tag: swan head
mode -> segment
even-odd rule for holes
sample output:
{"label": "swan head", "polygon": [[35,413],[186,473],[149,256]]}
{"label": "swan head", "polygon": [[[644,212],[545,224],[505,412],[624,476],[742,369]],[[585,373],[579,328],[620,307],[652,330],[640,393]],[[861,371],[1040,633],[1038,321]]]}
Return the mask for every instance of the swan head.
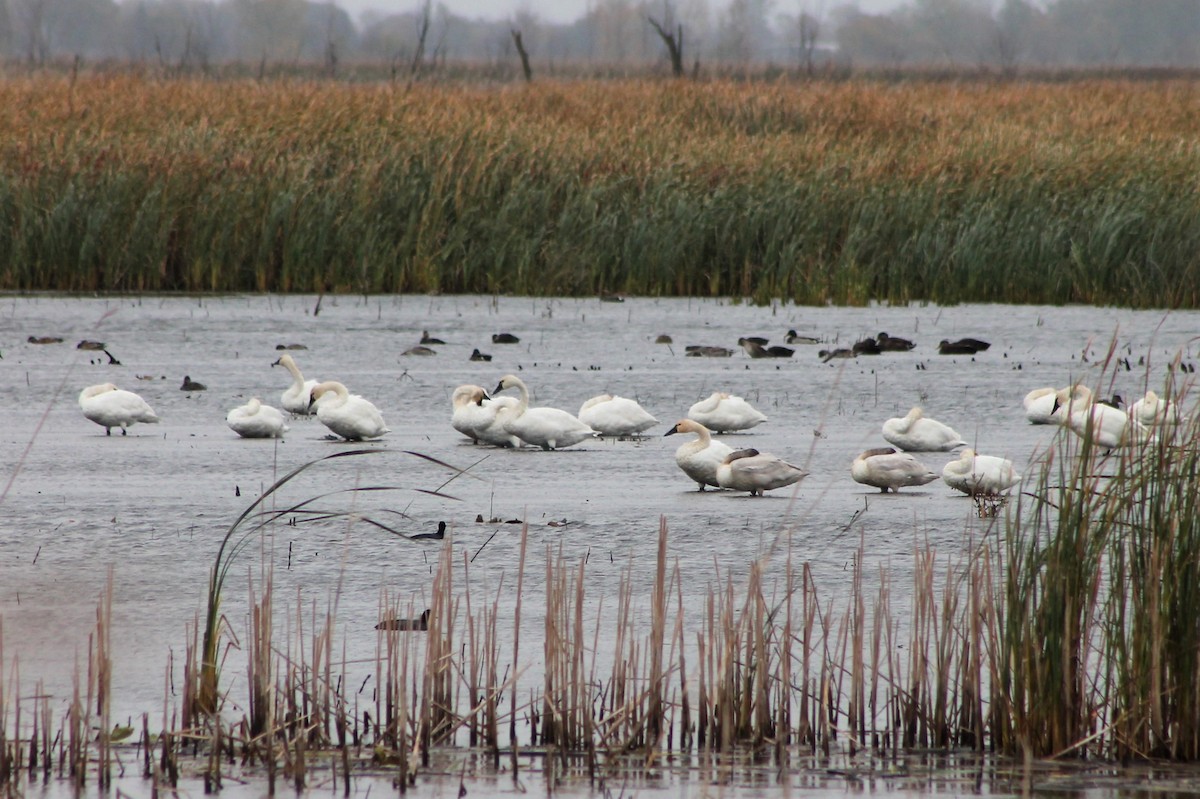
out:
{"label": "swan head", "polygon": [[710,434],[708,428],[701,424],[691,419],[681,419],[670,429],[664,435],[664,437],[679,433],[687,433]]}
{"label": "swan head", "polygon": [[760,454],[758,450],[753,448],[748,448],[734,451],[727,455],[724,461],[725,464],[729,464],[738,459],[747,458],[757,456]]}
{"label": "swan head", "polygon": [[345,395],[348,393],[344,385],[336,381],[328,381],[318,384],[311,389],[309,407],[310,411],[318,402],[324,396],[331,393],[337,395]]}
{"label": "swan head", "polygon": [[498,393],[510,388],[524,388],[523,382],[514,375],[510,374],[503,376],[492,393]]}
{"label": "swan head", "polygon": [[295,362],[291,355],[286,353],[271,364],[272,367],[281,365],[287,368],[295,367]]}

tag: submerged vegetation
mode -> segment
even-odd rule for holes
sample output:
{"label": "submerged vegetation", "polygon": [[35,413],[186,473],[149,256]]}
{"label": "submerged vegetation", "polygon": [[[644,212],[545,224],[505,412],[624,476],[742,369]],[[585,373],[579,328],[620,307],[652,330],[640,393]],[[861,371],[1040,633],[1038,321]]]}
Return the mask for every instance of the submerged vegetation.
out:
{"label": "submerged vegetation", "polygon": [[1118,304],[1145,307],[1200,306],[1200,145],[1195,124],[1200,102],[1189,81],[1086,80],[1059,84],[988,82],[823,82],[789,83],[575,82],[496,87],[155,78],[125,74],[13,77],[0,83],[0,289],[95,291],[463,292],[583,295],[604,292],[667,295],[778,297],[807,304],[902,301]]}
{"label": "submerged vegetation", "polygon": [[[377,627],[373,690],[349,678],[335,638],[336,609],[305,611],[299,601],[285,624],[274,624],[270,568],[249,588],[246,699],[217,683],[217,605],[232,556],[273,525],[294,524],[294,518],[358,520],[388,530],[365,515],[317,508],[342,492],[297,501],[283,497],[304,471],[333,459],[308,462],[275,483],[233,524],[214,563],[203,649],[190,630],[179,728],[174,697],[165,697],[161,731],[152,735],[148,713],[138,731],[145,776],[159,785],[175,784],[184,755],[215,790],[236,758],[265,772],[273,793],[279,776],[302,788],[314,766],[335,786],[361,776],[391,775],[402,792],[426,769],[434,752],[470,748],[480,770],[508,768],[515,781],[528,764],[519,753],[535,751],[547,772],[576,773],[603,787],[634,759],[647,769],[666,759],[751,752],[780,779],[802,758],[884,757],[931,748],[1016,756],[1132,761],[1151,757],[1194,763],[1200,756],[1200,415],[1130,448],[1107,453],[1063,429],[1042,458],[1040,472],[948,556],[920,543],[914,551],[913,584],[895,596],[885,574],[872,596],[861,555],[850,565],[852,584],[842,607],[824,597],[784,531],[772,551],[739,574],[717,574],[705,604],[685,606],[679,569],[669,559],[667,521],[660,521],[655,563],[627,565],[614,613],[599,613],[587,587],[588,557],[566,555],[561,541],[546,545],[541,646],[519,646],[527,543],[523,532],[515,588],[501,579],[492,596],[471,595],[472,559],[442,545],[433,576],[425,628]],[[113,737],[135,733],[110,726],[112,577],[100,600],[84,678],[78,667],[74,700],[57,720],[40,685],[27,697],[15,664],[0,687],[0,790],[17,795],[23,779],[61,777],[81,787],[93,772],[101,786],[111,780]],[[414,618],[414,609],[383,595],[380,616]],[[392,490],[370,485],[349,492]],[[332,458],[378,453],[350,451]]]}

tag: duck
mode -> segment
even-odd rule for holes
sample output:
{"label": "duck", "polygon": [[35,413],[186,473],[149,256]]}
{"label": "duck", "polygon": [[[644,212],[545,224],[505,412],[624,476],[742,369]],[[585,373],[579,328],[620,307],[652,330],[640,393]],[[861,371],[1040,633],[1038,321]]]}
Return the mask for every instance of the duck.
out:
{"label": "duck", "polygon": [[765,348],[765,350],[769,357],[780,358],[789,358],[793,356],[794,350],[790,348],[779,345],[771,345]]}
{"label": "duck", "polygon": [[758,340],[753,338],[747,338],[743,337],[738,339],[738,343],[751,358],[763,358],[770,357],[765,347],[765,339]]}
{"label": "duck", "polygon": [[315,379],[306,380],[292,356],[286,353],[273,363],[272,366],[283,366],[291,375],[293,379],[292,385],[281,394],[280,401],[282,409],[294,415],[301,416],[308,416],[311,412],[310,408],[311,390],[321,382]]}
{"label": "duck", "polygon": [[511,344],[519,343],[520,339],[511,333],[503,332],[501,333],[493,334],[492,339],[493,343],[513,343]]}
{"label": "duck", "polygon": [[705,345],[686,345],[684,354],[688,357],[731,357],[734,351],[724,347]]}
{"label": "duck", "polygon": [[716,474],[717,468],[733,450],[729,445],[712,438],[709,429],[702,424],[690,419],[681,419],[663,435],[695,433],[698,437],[679,446],[675,453],[675,459],[678,466],[684,473],[698,484],[698,491],[705,491],[707,486],[720,488]]}
{"label": "duck", "polygon": [[839,348],[832,350],[819,350],[818,355],[824,364],[832,360],[837,359],[846,359],[855,357],[855,353],[852,349],[846,348]]}
{"label": "duck", "polygon": [[820,343],[820,338],[815,336],[800,334],[794,329],[789,329],[785,335],[785,343],[790,344],[816,344]]}
{"label": "duck", "polygon": [[111,435],[111,428],[120,427],[123,435],[127,435],[127,428],[134,423],[158,423],[160,420],[146,401],[136,393],[120,389],[111,382],[86,387],[81,391],[78,401],[84,417],[106,428],[106,435]]}
{"label": "duck", "polygon": [[421,533],[414,534],[407,536],[410,540],[444,540],[447,527],[446,521],[439,521],[437,532]]}
{"label": "duck", "polygon": [[712,431],[719,433],[749,429],[767,421],[767,417],[742,398],[725,392],[713,392],[709,397],[694,404],[688,410],[687,417],[704,425]]}
{"label": "duck", "polygon": [[391,618],[382,620],[375,626],[375,630],[428,631],[428,624],[431,613],[431,609],[425,609],[418,618],[408,619]]}
{"label": "duck", "polygon": [[1154,390],[1148,390],[1143,397],[1135,401],[1129,409],[1129,416],[1146,427],[1160,427],[1167,429],[1174,427],[1182,420],[1176,403],[1160,396]]}
{"label": "duck", "polygon": [[876,339],[870,338],[865,338],[855,343],[852,348],[854,355],[879,355],[882,351],[880,346]]}
{"label": "duck", "polygon": [[528,403],[528,389],[524,382],[514,375],[510,374],[501,378],[493,394],[515,387],[519,393],[518,405],[505,411],[498,417],[505,430],[528,444],[549,450],[570,446],[597,435],[596,431],[568,412],[560,409],[545,407],[529,408]]}
{"label": "duck", "polygon": [[422,337],[419,343],[423,345],[444,345],[445,341],[435,337],[431,336],[427,330],[422,330]]}
{"label": "duck", "polygon": [[415,345],[402,352],[402,355],[407,356],[432,356],[437,354],[436,351],[429,347],[424,345]]}
{"label": "duck", "polygon": [[577,418],[603,436],[618,437],[636,435],[658,424],[658,420],[649,413],[636,400],[608,394],[603,394],[588,399],[582,404]]}
{"label": "duck", "polygon": [[456,388],[452,396],[452,410],[451,424],[453,428],[476,443],[481,442],[497,446],[517,448],[521,446],[521,440],[505,430],[498,417],[500,410],[517,406],[518,401],[511,396],[491,398],[481,386],[466,384]]}
{"label": "duck", "polygon": [[906,416],[889,419],[882,424],[882,435],[887,442],[904,451],[950,451],[966,444],[960,435],[950,427],[936,420],[924,417],[923,410],[919,407],[913,407]]}
{"label": "duck", "polygon": [[492,359],[492,355],[483,353],[477,348],[475,348],[469,357],[469,361],[482,362],[490,362]]}
{"label": "duck", "polygon": [[207,386],[200,382],[191,380],[190,376],[185,376],[179,389],[186,392],[191,392],[207,390]]}
{"label": "duck", "polygon": [[939,343],[938,350],[939,354],[947,355],[966,354],[974,355],[978,352],[986,350],[990,347],[990,343],[980,340],[972,338],[963,338],[952,342],[944,339]]}
{"label": "duck", "polygon": [[1107,404],[1095,402],[1093,394],[1087,386],[1078,385],[1073,387],[1061,389],[1057,392],[1052,414],[1056,422],[1067,427],[1076,435],[1106,450],[1110,450],[1146,441],[1152,437],[1149,429],[1124,411]]}
{"label": "duck", "polygon": [[390,431],[377,407],[369,401],[357,394],[350,394],[342,383],[335,381],[324,381],[311,388],[310,408],[315,409],[318,420],[335,434],[345,439],[354,441],[381,437]]}
{"label": "duck", "polygon": [[1021,481],[1021,476],[1017,473],[1011,460],[996,456],[980,455],[970,448],[964,448],[957,460],[952,460],[943,468],[942,479],[948,486],[971,496],[984,495],[998,495],[1008,490]]}
{"label": "duck", "polygon": [[39,345],[53,344],[62,343],[63,339],[61,337],[53,336],[34,336],[32,335],[27,338],[27,343]]}
{"label": "duck", "polygon": [[718,483],[721,487],[741,491],[748,491],[751,496],[762,496],[765,491],[796,484],[809,474],[803,469],[786,462],[771,453],[760,453],[757,449],[749,448],[730,452],[717,468],[716,474]]}
{"label": "duck", "polygon": [[246,438],[282,438],[284,433],[289,429],[285,422],[284,414],[278,409],[271,406],[263,405],[259,398],[253,397],[245,404],[229,411],[226,418],[227,425],[240,436]]}
{"label": "duck", "polygon": [[83,339],[78,342],[75,349],[89,351],[97,351],[106,350],[106,344],[103,342],[87,339]]}
{"label": "duck", "polygon": [[915,348],[916,344],[912,341],[904,338],[891,336],[885,332],[881,332],[877,334],[876,341],[878,346],[881,351],[907,351]]}
{"label": "duck", "polygon": [[669,345],[673,343],[673,338],[668,334],[663,333],[658,335],[655,340],[655,344],[664,344]]}
{"label": "duck", "polygon": [[919,486],[925,485],[937,479],[937,475],[910,453],[897,451],[891,447],[870,449],[859,454],[854,460],[851,467],[851,476],[858,483],[878,488],[885,494],[890,488],[893,493],[898,493],[900,487]]}
{"label": "duck", "polygon": [[1023,401],[1026,417],[1030,424],[1040,425],[1056,423],[1053,414],[1055,399],[1058,389],[1051,387],[1034,388],[1026,394]]}

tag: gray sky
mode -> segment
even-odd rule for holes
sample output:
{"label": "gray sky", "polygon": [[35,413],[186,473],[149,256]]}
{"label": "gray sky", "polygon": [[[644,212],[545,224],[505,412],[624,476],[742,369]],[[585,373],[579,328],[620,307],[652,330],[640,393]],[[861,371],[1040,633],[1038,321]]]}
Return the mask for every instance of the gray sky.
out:
{"label": "gray sky", "polygon": [[[583,16],[589,0],[440,0],[453,12],[462,16],[495,19],[506,19],[519,9],[528,9],[541,19],[557,23],[571,22]],[[823,7],[827,11],[837,5],[856,4],[865,11],[873,13],[889,10],[903,4],[904,0],[777,0],[772,5],[773,11],[792,13],[801,10],[811,10]],[[397,13],[419,8],[421,0],[334,0],[335,4],[345,9],[355,18],[365,10],[373,9],[389,13]],[[723,4],[723,0],[712,0],[713,8]]]}

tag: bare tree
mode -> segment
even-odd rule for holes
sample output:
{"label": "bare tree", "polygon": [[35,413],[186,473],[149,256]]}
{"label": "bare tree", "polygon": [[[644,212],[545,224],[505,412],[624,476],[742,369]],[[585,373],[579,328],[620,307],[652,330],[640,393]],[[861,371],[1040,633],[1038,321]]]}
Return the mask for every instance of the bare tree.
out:
{"label": "bare tree", "polygon": [[678,24],[673,32],[669,31],[653,17],[647,16],[648,21],[662,40],[667,49],[672,67],[672,72],[675,77],[683,77],[683,31],[682,24]]}
{"label": "bare tree", "polygon": [[431,24],[432,10],[432,0],[424,0],[418,22],[418,37],[417,46],[410,65],[409,80],[406,88],[411,88],[423,61],[429,29]]}
{"label": "bare tree", "polygon": [[521,31],[514,28],[510,29],[513,41],[521,62],[524,77],[527,83],[532,83],[532,72],[528,54],[523,44]]}
{"label": "bare tree", "polygon": [[811,77],[814,73],[815,52],[820,31],[820,19],[806,12],[801,12],[797,20],[798,43],[801,59],[807,75]]}

